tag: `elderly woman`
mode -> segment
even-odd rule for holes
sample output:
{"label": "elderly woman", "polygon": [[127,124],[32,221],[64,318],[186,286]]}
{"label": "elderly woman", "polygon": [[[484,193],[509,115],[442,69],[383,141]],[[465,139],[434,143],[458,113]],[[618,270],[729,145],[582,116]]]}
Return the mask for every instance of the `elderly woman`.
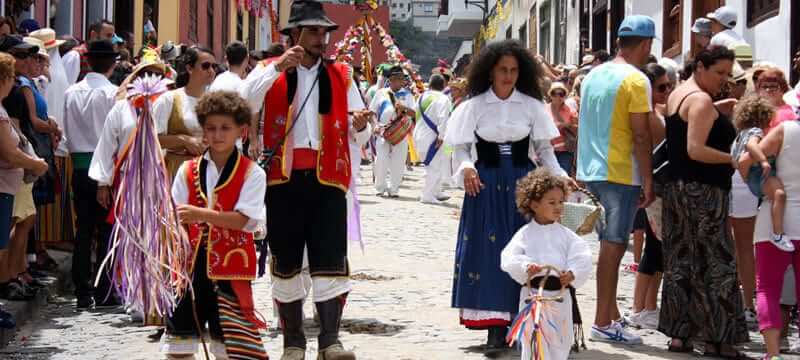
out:
{"label": "elderly woman", "polygon": [[551,141],[555,151],[556,157],[561,167],[566,173],[571,175],[573,172],[573,166],[575,159],[575,152],[577,148],[578,114],[564,103],[569,93],[565,84],[561,82],[555,82],[551,84],[548,94],[550,101],[547,108],[554,122],[561,135]]}
{"label": "elderly woman", "polygon": [[741,355],[733,346],[749,339],[740,295],[736,280],[737,275],[733,243],[727,221],[732,173],[730,147],[736,136],[736,131],[731,121],[716,109],[712,99],[727,81],[733,67],[734,53],[723,47],[712,47],[697,54],[692,76],[672,92],[667,104],[666,135],[670,168],[669,180],[665,185],[663,203],[663,220],[664,282],[658,330],[672,338],[669,347],[670,351],[691,352],[693,348],[690,341],[704,341],[706,355],[740,359]]}
{"label": "elderly woman", "polygon": [[534,153],[542,166],[550,168],[554,173],[566,176],[557,161],[550,141],[560,135],[542,100],[543,92],[539,87],[539,80],[542,74],[531,55],[518,42],[509,40],[490,44],[473,63],[468,79],[470,99],[462,103],[452,115],[444,141],[454,147],[458,166],[454,179],[458,182],[463,182],[466,193],[459,226],[456,250],[452,306],[460,309],[461,324],[471,329],[488,330],[487,351],[496,352],[506,348],[505,339],[507,328],[518,309],[520,286],[500,269],[500,254],[515,232],[526,222],[516,209],[514,196],[516,181],[537,167],[529,154]]}
{"label": "elderly woman", "polygon": [[[17,244],[9,244],[10,239],[12,214],[14,206],[14,196],[22,186],[25,170],[29,170],[34,175],[40,175],[45,173],[48,167],[47,163],[35,155],[30,145],[9,117],[5,109],[0,104],[0,296],[7,299],[16,300],[24,300],[24,290],[18,282],[12,282],[12,273],[16,274],[19,269],[11,268],[21,260],[24,266],[25,254],[25,243]],[[13,57],[4,53],[0,53],[0,100],[5,99],[8,95],[15,83],[15,61]],[[8,327],[12,322],[9,314],[0,310],[0,328]]]}

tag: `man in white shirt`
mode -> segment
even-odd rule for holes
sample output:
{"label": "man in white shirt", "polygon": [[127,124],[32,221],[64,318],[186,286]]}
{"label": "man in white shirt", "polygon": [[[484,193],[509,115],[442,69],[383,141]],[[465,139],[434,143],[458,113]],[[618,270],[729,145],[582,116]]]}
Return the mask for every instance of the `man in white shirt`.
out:
{"label": "man in white shirt", "polygon": [[94,308],[96,301],[102,306],[114,306],[117,302],[109,294],[108,276],[102,276],[96,292],[91,285],[93,281],[91,253],[94,232],[98,231],[96,251],[96,259],[104,259],[107,249],[107,243],[111,228],[105,221],[108,210],[103,208],[97,200],[98,184],[87,175],[91,159],[100,138],[106,117],[114,105],[117,87],[108,80],[114,69],[117,54],[110,40],[96,40],[89,43],[87,57],[91,70],[82,81],[69,87],[65,93],[64,121],[67,146],[73,161],[72,189],[74,196],[77,229],[73,259],[72,275],[76,288],[78,310]]}
{"label": "man in white shirt", "polygon": [[225,48],[226,60],[228,66],[228,70],[218,75],[210,86],[208,91],[216,91],[221,90],[238,92],[246,74],[246,69],[249,59],[248,51],[245,45],[240,41],[234,41]]}
{"label": "man in white shirt", "polygon": [[420,159],[423,159],[426,167],[425,181],[420,201],[429,204],[439,204],[448,198],[442,192],[442,182],[449,167],[449,159],[441,147],[445,133],[446,123],[450,115],[452,105],[448,97],[442,92],[445,86],[445,79],[442,75],[434,74],[429,81],[430,90],[426,92],[420,97],[418,105],[416,126],[414,130],[414,139]]}
{"label": "man in white shirt", "polygon": [[[405,75],[401,66],[395,66],[387,70],[386,76],[389,82],[389,88],[378,89],[369,107],[371,111],[377,114],[377,120],[378,124],[376,132],[381,135],[393,121],[411,121],[415,115],[413,95],[408,90],[403,88],[405,84]],[[408,142],[405,138],[396,144],[392,144],[380,135],[376,141],[376,158],[374,166],[375,187],[379,197],[388,192],[388,197],[393,198],[399,197],[399,190],[405,169],[405,163],[408,152]],[[387,170],[391,174],[387,184]]]}
{"label": "man in white shirt", "polygon": [[733,7],[727,6],[722,6],[706,16],[711,22],[711,29],[713,34],[714,34],[709,43],[710,46],[724,46],[729,49],[733,49],[739,45],[747,44],[744,38],[733,30],[737,23],[738,13]]}

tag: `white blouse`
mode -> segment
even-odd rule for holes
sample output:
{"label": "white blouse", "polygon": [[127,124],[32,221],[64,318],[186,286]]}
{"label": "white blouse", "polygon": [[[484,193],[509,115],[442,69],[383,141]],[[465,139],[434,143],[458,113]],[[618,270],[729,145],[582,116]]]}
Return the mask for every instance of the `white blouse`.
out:
{"label": "white blouse", "polygon": [[533,162],[549,168],[557,175],[567,176],[558,163],[549,140],[561,136],[543,102],[515,90],[508,99],[502,100],[491,89],[464,102],[452,113],[447,127],[444,141],[455,147],[454,157],[459,165],[454,177],[457,183],[463,182],[463,170],[467,168],[475,168],[476,154],[471,151],[472,145],[477,141],[476,134],[486,141],[501,143],[519,141],[529,135],[533,151],[529,151],[529,156]]}
{"label": "white blouse", "polygon": [[[575,277],[572,286],[579,289],[589,278],[593,270],[592,254],[585,240],[581,238],[569,229],[558,223],[542,225],[533,220],[517,231],[510,241],[501,253],[501,269],[509,274],[514,280],[523,285],[528,281],[527,267],[532,263],[540,265],[551,265],[563,271],[571,271]],[[536,275],[544,276],[545,270]],[[550,274],[558,277],[558,274]]]}
{"label": "white blouse", "polygon": [[137,126],[137,121],[127,100],[118,100],[113,107],[106,118],[98,144],[93,154],[89,170],[89,177],[97,181],[100,186],[109,186],[112,184],[116,161],[118,157],[124,149]]}
{"label": "white blouse", "polygon": [[184,88],[180,88],[163,94],[157,99],[153,105],[153,116],[156,123],[156,128],[159,134],[163,135],[167,133],[169,120],[172,113],[175,96],[175,92],[180,92],[182,100],[182,116],[186,129],[190,131],[192,136],[197,137],[202,137],[202,128],[199,123],[195,109],[200,98],[190,96],[186,93]]}

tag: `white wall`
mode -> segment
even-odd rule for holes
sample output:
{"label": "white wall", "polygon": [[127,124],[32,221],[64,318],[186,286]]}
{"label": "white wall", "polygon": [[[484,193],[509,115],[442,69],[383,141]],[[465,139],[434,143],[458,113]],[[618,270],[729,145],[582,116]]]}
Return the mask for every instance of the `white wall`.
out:
{"label": "white wall", "polygon": [[[625,15],[645,15],[650,16],[654,20],[656,27],[657,38],[653,40],[652,52],[656,57],[661,57],[663,48],[663,18],[663,1],[640,1],[627,0]],[[684,29],[683,33],[682,44],[687,44],[691,40],[686,36],[689,31],[691,24],[689,19],[691,15],[691,0],[684,0],[684,6],[683,17]],[[615,38],[610,41],[616,41]],[[687,26],[687,21],[690,24]]]}
{"label": "white wall", "polygon": [[567,23],[566,46],[567,51],[566,54],[566,64],[580,65],[580,30],[579,26],[580,14],[580,3],[577,1],[574,2],[575,6],[572,6],[573,2],[570,0],[567,1]]}

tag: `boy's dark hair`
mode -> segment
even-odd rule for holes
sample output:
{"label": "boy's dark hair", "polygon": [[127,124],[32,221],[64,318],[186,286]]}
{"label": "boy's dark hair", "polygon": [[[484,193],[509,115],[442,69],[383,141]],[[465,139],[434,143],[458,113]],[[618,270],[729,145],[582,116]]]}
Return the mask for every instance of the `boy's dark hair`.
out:
{"label": "boy's dark hair", "polygon": [[653,39],[648,37],[632,36],[627,36],[623,37],[618,37],[618,44],[620,48],[624,48],[628,49],[630,48],[634,48],[645,41]]}
{"label": "boy's dark hair", "polygon": [[114,26],[113,22],[110,21],[106,19],[101,19],[89,25],[89,32],[91,33],[92,31],[99,35],[101,31],[103,26],[106,25]]}
{"label": "boy's dark hair", "polygon": [[446,83],[444,76],[443,76],[439,74],[436,74],[432,75],[429,81],[429,85],[430,89],[438,91],[441,91],[445,89]]}
{"label": "boy's dark hair", "polygon": [[205,93],[200,99],[196,107],[196,112],[200,125],[203,126],[208,116],[213,115],[227,115],[233,117],[235,123],[239,126],[247,125],[250,123],[251,113],[249,105],[238,93],[230,91],[216,91]]}
{"label": "boy's dark hair", "polygon": [[99,56],[95,57],[89,56],[87,60],[90,66],[92,72],[104,74],[110,70],[115,65],[117,61],[115,57],[105,56]]}
{"label": "boy's dark hair", "polygon": [[241,65],[245,61],[248,56],[248,50],[244,43],[240,41],[234,41],[226,46],[225,53],[226,59],[230,66],[237,66]]}

